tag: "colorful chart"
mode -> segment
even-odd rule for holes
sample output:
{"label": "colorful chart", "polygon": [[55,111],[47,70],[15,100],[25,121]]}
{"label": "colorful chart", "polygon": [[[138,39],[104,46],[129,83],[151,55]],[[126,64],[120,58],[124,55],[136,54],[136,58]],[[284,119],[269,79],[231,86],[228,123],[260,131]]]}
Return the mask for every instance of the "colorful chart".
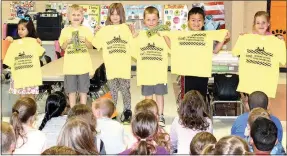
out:
{"label": "colorful chart", "polygon": [[187,5],[183,5],[177,4],[179,5],[165,5],[164,8],[164,24],[169,26],[171,30],[187,30],[187,18],[188,10]]}
{"label": "colorful chart", "polygon": [[100,16],[100,24],[99,22],[100,26],[105,26],[105,22],[107,19],[108,12],[109,6],[107,5],[101,5]]}
{"label": "colorful chart", "polygon": [[100,16],[100,6],[98,5],[81,5],[79,6],[83,7],[84,11],[84,18],[83,25],[89,27],[92,32],[94,33],[94,30],[95,26],[99,24]]}

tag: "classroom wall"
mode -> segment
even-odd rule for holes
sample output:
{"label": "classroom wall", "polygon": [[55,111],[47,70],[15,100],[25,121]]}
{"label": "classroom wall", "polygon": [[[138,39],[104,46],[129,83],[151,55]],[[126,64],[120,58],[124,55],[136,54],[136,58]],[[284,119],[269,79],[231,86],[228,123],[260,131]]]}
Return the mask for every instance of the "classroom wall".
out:
{"label": "classroom wall", "polygon": [[[230,50],[236,42],[236,41],[240,32],[250,32],[252,29],[253,17],[255,13],[256,12],[260,10],[267,10],[267,1],[224,1],[225,7],[225,11],[226,29],[228,29],[231,33],[231,41],[227,44],[227,49]],[[70,3],[83,4],[110,4],[114,2],[120,2],[124,4],[186,4],[190,6],[194,3],[195,3],[205,2],[203,1],[151,1],[70,1]],[[2,18],[2,23],[8,19],[10,14],[10,12],[9,5],[11,1],[2,1],[2,14],[1,12]],[[45,6],[49,1],[40,1],[36,1],[36,12],[40,12],[45,10]],[[51,2],[62,2],[60,1],[50,1]],[[69,3],[69,1],[65,1],[65,2]]]}

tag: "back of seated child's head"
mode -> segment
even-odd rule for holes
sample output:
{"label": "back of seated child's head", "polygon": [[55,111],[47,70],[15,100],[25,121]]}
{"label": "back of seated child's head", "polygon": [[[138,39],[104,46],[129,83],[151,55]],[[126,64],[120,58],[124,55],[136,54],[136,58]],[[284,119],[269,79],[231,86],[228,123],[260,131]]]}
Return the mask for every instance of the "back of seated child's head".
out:
{"label": "back of seated child's head", "polygon": [[[156,117],[158,121],[158,107],[156,103],[153,99],[145,99],[136,104],[135,109],[135,114],[139,112],[146,111],[148,111],[153,112]],[[164,131],[160,126],[158,132],[155,136],[154,139],[156,143],[160,146],[161,146],[165,147],[169,152],[170,148],[170,138],[169,134]]]}
{"label": "back of seated child's head", "polygon": [[50,148],[45,150],[41,155],[77,155],[77,152],[71,148],[64,146],[52,146],[54,147],[50,147]]}
{"label": "back of seated child's head", "polygon": [[148,110],[152,112],[158,117],[158,107],[156,103],[153,99],[145,99],[136,104],[135,109],[135,113],[139,112],[140,111],[146,111]]}
{"label": "back of seated child's head", "polygon": [[206,118],[210,118],[208,113],[207,112],[205,104],[205,101],[203,97],[199,92],[195,90],[191,90],[184,95],[184,98],[181,104],[180,104],[178,112],[181,125],[187,128],[195,130],[200,130],[202,131],[207,130],[207,129],[210,125],[206,119]]}
{"label": "back of seated child's head", "polygon": [[238,136],[234,136],[230,135],[232,136],[227,136],[220,139],[216,144],[214,150],[214,154],[217,155],[244,155],[248,153],[249,153],[249,148],[247,142],[243,139]]}
{"label": "back of seated child's head", "polygon": [[276,126],[274,122],[270,120],[263,117],[258,117],[254,122],[251,127],[251,131],[250,135],[252,139],[252,141],[256,148],[257,149],[260,151],[268,152],[272,150],[276,143],[277,139],[277,135],[278,131]]}
{"label": "back of seated child's head", "polygon": [[90,107],[84,104],[76,104],[73,108],[72,107],[68,113],[67,119],[69,119],[75,117],[84,119],[88,124],[89,122],[92,131],[95,132],[96,132],[96,118],[94,116]]}
{"label": "back of seated child's head", "polygon": [[264,92],[258,91],[254,91],[256,92],[251,93],[248,98],[248,103],[250,110],[255,109],[253,108],[257,108],[259,107],[264,109],[267,110],[268,104],[268,97]]}
{"label": "back of seated child's head", "polygon": [[13,150],[15,149],[16,143],[16,139],[15,134],[13,128],[10,124],[6,122],[2,122],[1,125],[1,153],[4,154],[12,154]]}
{"label": "back of seated child's head", "polygon": [[67,102],[65,94],[61,93],[63,92],[58,92],[53,93],[47,97],[45,109],[45,115],[39,128],[39,130],[42,130],[44,128],[46,124],[50,119],[54,117],[58,117],[62,115],[67,105]]}
{"label": "back of seated child's head", "polygon": [[252,110],[249,114],[248,121],[248,125],[251,127],[254,122],[257,118],[262,117],[269,119],[271,119],[270,116],[270,114],[265,109],[261,108],[257,107],[259,108],[256,108],[252,109]]}
{"label": "back of seated child's head", "polygon": [[130,154],[133,155],[150,155],[155,153],[156,152],[156,148],[153,142],[154,142],[154,137],[156,134],[158,130],[158,122],[155,115],[150,111],[141,111],[137,113],[136,113],[133,118],[131,122],[131,126],[133,135],[137,138],[137,142],[136,146],[132,148]]}
{"label": "back of seated child's head", "polygon": [[116,109],[114,104],[112,100],[108,98],[100,98],[98,99],[93,102],[94,104],[93,106],[95,110],[100,111],[100,113],[102,117],[106,117],[111,118],[115,110]]}
{"label": "back of seated child's head", "polygon": [[211,144],[215,144],[217,141],[215,137],[211,133],[207,132],[200,132],[196,134],[193,138],[190,144],[190,154],[193,155],[197,155],[201,154],[201,153],[205,146]]}

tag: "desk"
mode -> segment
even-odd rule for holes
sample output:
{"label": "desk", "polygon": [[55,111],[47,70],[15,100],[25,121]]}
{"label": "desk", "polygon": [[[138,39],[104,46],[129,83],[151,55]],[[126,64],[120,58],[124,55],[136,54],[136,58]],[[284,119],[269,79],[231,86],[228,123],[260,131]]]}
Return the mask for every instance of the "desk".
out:
{"label": "desk", "polygon": [[[44,81],[64,81],[63,69],[63,65],[64,59],[62,56],[62,58],[55,60],[50,63],[45,65],[46,66],[41,67],[42,73],[43,82]],[[102,53],[95,50],[89,50],[92,61],[93,69],[95,71],[103,62]],[[90,73],[90,77],[92,77],[94,74],[94,72],[92,73]]]}

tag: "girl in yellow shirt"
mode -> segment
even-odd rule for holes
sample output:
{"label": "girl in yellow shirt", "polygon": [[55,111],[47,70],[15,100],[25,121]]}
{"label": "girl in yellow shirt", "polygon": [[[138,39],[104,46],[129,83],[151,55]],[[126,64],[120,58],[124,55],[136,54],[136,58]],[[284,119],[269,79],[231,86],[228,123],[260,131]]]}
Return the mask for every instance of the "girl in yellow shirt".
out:
{"label": "girl in yellow shirt", "polygon": [[[118,94],[119,90],[122,94],[123,98],[124,110],[121,116],[121,122],[129,124],[132,116],[131,105],[130,81],[130,79],[116,78],[114,78],[114,79],[108,80],[108,82],[107,83],[111,93],[113,101],[114,101],[115,105],[117,104],[118,96]],[[123,5],[120,3],[112,3],[109,7],[107,21],[106,19],[105,25],[117,25],[125,23],[125,13]],[[95,31],[96,32],[98,32],[101,28],[100,26],[96,26]]]}

